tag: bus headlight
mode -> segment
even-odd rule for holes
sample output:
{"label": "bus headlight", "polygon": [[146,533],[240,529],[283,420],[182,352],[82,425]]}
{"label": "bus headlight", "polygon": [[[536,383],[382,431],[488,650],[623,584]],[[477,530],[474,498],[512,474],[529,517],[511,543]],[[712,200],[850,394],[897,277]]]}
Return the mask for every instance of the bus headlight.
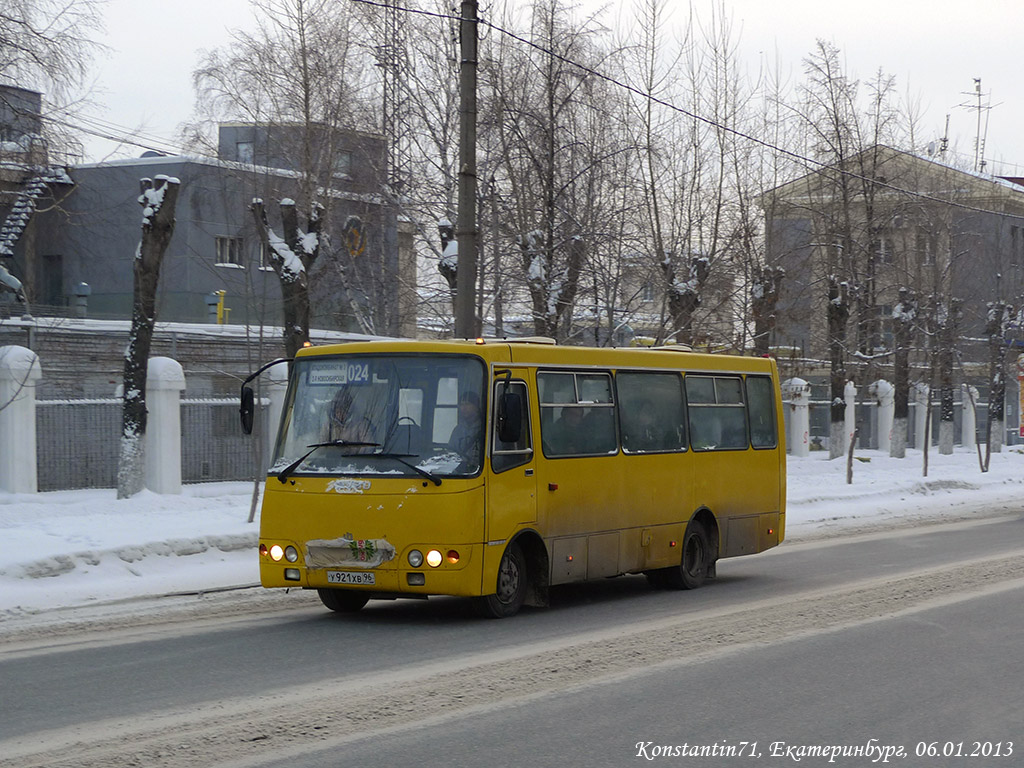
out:
{"label": "bus headlight", "polygon": [[279,562],[284,556],[284,552],[283,548],[279,545],[275,544],[270,549],[270,556],[275,562]]}
{"label": "bus headlight", "polygon": [[287,546],[284,551],[284,556],[287,561],[291,563],[295,563],[298,559],[298,552],[295,547],[291,546]]}
{"label": "bus headlight", "polygon": [[423,555],[419,550],[413,549],[408,553],[408,563],[414,568],[419,568],[423,563]]}
{"label": "bus headlight", "polygon": [[428,565],[434,568],[438,567],[442,561],[442,554],[437,550],[431,550],[427,553],[426,560]]}

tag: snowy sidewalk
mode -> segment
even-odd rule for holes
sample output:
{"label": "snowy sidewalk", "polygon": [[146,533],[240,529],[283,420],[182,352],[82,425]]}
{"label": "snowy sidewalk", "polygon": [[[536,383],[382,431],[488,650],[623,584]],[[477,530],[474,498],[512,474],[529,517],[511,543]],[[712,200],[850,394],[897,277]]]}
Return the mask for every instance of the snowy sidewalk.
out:
{"label": "snowy sidewalk", "polygon": [[[139,596],[209,590],[258,583],[256,548],[258,523],[248,523],[253,484],[240,482],[186,486],[181,496],[163,496],[147,492],[119,502],[113,490],[68,491],[36,494],[0,494],[0,620],[56,607],[87,605]],[[923,478],[921,454],[911,450],[905,460],[894,460],[875,451],[857,452],[852,486],[846,484],[846,459],[828,461],[824,453],[788,461],[787,541],[825,534],[842,528],[863,529],[884,525],[962,519],[1024,508],[1024,451],[1016,446],[992,456],[990,473],[981,474],[976,453],[958,450],[952,457],[930,452],[929,477]]]}

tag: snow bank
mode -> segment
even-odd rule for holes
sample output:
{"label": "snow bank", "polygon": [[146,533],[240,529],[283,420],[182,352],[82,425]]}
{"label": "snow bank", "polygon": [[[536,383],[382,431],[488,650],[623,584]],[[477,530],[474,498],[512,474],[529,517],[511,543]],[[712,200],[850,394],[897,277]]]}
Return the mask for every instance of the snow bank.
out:
{"label": "snow bank", "polygon": [[[253,487],[248,483],[215,483],[185,486],[181,496],[162,496],[146,491],[130,499],[116,500],[115,490],[66,491],[37,494],[0,494],[0,621],[56,607],[96,604],[141,596],[204,591],[258,583],[257,546],[258,524],[247,522]],[[798,540],[840,531],[976,517],[1024,507],[1024,450],[1013,447],[991,457],[991,472],[981,474],[975,452],[960,449],[951,456],[930,455],[929,477],[922,477],[921,452],[909,451],[906,460],[893,459],[876,451],[860,451],[855,456],[853,485],[846,485],[846,459],[828,461],[825,451],[788,460],[787,540]]]}

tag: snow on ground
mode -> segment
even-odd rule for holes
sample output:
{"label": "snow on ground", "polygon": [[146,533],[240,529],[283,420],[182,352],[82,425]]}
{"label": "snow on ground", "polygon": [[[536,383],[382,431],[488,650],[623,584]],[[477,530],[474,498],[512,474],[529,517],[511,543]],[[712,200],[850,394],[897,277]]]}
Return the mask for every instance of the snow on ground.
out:
{"label": "snow on ground", "polygon": [[[258,524],[248,522],[253,489],[252,483],[213,483],[186,487],[180,496],[159,495],[146,491],[130,499],[117,500],[115,490],[86,490],[28,494],[0,493],[0,619],[28,616],[48,608],[93,605],[136,597],[181,592],[206,592],[259,582],[256,549]],[[846,530],[864,530],[889,525],[910,525],[985,516],[1024,508],[1024,450],[1012,446],[992,456],[990,472],[981,474],[976,452],[959,449],[952,457],[930,452],[928,477],[923,477],[921,452],[909,451],[906,460],[895,460],[876,451],[860,451],[853,462],[853,485],[846,484],[847,460],[828,461],[825,452],[788,460],[787,541],[799,540]]]}

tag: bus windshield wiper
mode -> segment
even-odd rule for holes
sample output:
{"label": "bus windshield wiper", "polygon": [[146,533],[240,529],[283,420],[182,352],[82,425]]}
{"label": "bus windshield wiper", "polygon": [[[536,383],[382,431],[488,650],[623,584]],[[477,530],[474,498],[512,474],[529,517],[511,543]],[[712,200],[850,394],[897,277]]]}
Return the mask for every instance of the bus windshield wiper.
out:
{"label": "bus windshield wiper", "polygon": [[380,447],[380,443],[339,440],[341,439],[308,445],[309,450],[305,454],[282,470],[277,475],[278,480],[283,484],[287,482],[288,477],[296,470],[298,466],[316,450],[322,447]]}
{"label": "bus windshield wiper", "polygon": [[393,459],[401,463],[435,484],[435,486],[440,486],[442,482],[440,477],[405,460],[409,458],[418,458],[416,454],[388,453],[375,453],[366,455],[376,457]]}

